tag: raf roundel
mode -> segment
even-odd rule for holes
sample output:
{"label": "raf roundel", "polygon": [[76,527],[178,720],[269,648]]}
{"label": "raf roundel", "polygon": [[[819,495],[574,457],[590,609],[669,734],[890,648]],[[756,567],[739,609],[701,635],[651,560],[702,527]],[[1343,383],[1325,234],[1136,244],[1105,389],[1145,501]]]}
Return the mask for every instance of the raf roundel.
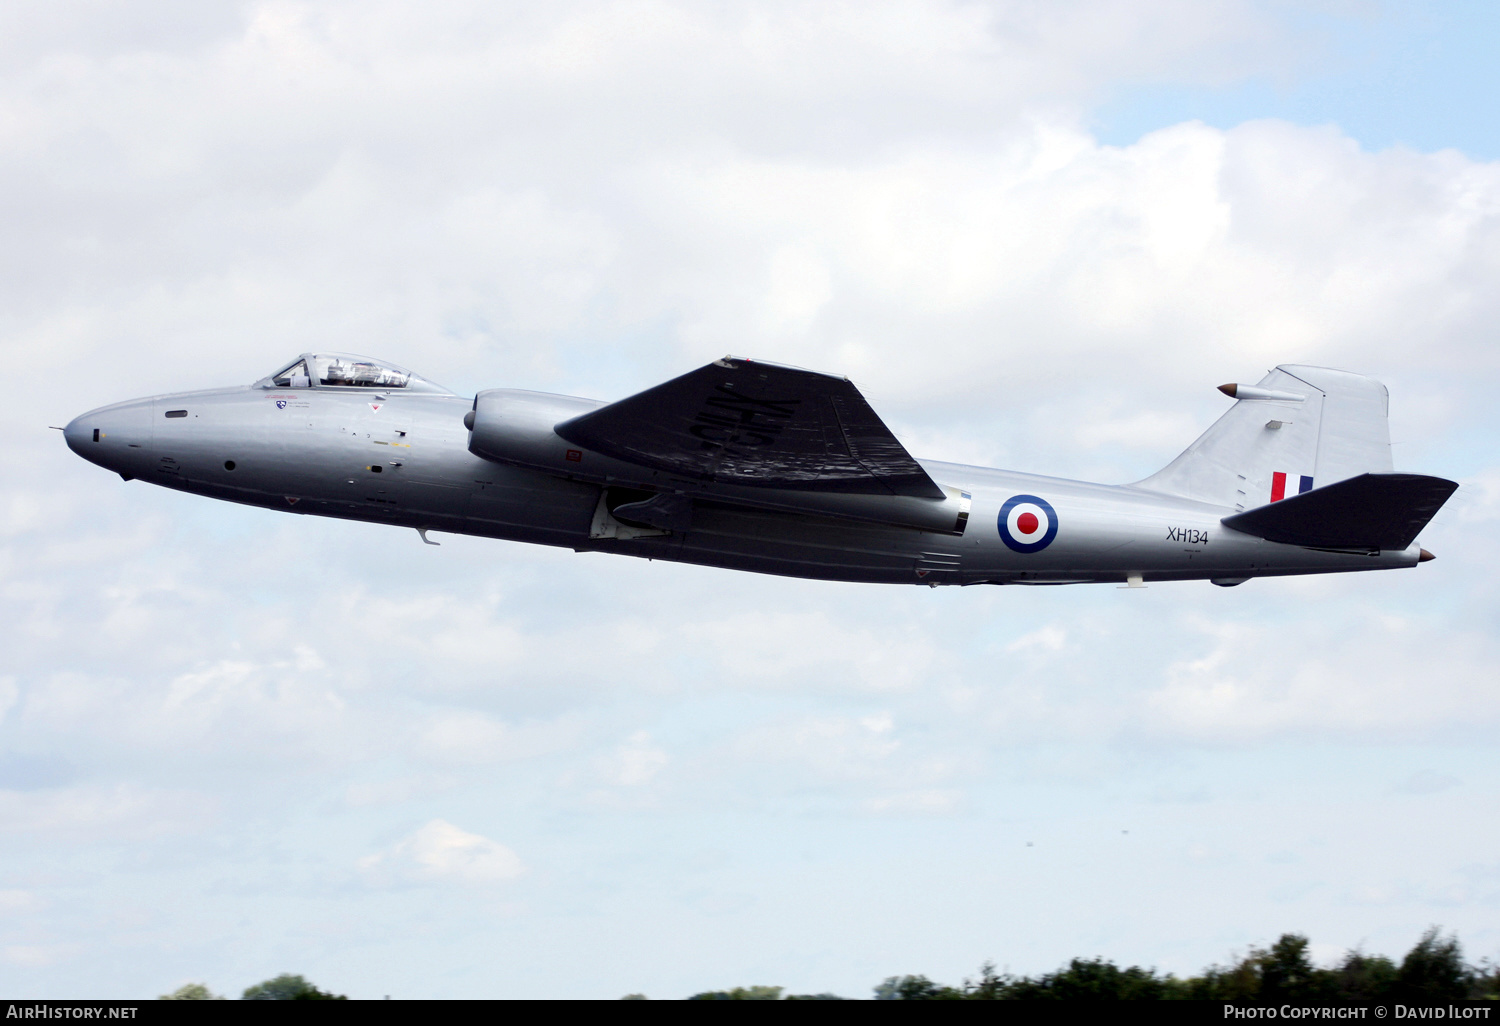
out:
{"label": "raf roundel", "polygon": [[1046,500],[1034,495],[1021,494],[1012,497],[1006,501],[999,512],[998,525],[1000,537],[1009,548],[1020,553],[1035,553],[1045,548],[1055,539],[1058,529],[1058,520],[1056,512]]}

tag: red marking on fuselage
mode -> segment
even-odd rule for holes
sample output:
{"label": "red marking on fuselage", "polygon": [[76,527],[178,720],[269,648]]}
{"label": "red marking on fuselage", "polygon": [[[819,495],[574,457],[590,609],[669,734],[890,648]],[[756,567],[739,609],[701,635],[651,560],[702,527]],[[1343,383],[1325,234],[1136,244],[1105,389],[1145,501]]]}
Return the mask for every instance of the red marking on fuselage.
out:
{"label": "red marking on fuselage", "polygon": [[1272,481],[1271,502],[1281,501],[1285,496],[1286,483],[1287,475],[1282,472],[1274,472]]}
{"label": "red marking on fuselage", "polygon": [[1040,523],[1038,518],[1035,514],[1028,511],[1021,514],[1017,518],[1016,524],[1020,532],[1026,535],[1034,534],[1037,530]]}

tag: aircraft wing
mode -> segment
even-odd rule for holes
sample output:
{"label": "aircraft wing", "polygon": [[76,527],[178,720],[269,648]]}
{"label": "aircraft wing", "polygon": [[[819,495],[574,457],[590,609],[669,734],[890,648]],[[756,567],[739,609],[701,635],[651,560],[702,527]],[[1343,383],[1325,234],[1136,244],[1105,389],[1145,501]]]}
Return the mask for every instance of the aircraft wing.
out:
{"label": "aircraft wing", "polygon": [[904,448],[848,379],[779,365],[729,357],[622,400],[556,425],[556,433],[569,442],[623,461],[700,480],[821,491],[944,498],[944,493]]}

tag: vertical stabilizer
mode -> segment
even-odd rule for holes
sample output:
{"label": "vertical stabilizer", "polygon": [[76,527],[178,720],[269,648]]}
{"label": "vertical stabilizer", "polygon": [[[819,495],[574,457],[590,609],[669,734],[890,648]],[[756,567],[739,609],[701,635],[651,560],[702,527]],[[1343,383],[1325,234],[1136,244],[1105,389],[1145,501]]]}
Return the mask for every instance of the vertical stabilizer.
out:
{"label": "vertical stabilizer", "polygon": [[1389,473],[1392,469],[1387,418],[1388,394],[1383,384],[1370,378],[1334,369],[1285,364],[1268,373],[1255,387],[1236,387],[1237,402],[1191,446],[1164,469],[1134,486],[1242,510],[1250,509],[1366,473]]}

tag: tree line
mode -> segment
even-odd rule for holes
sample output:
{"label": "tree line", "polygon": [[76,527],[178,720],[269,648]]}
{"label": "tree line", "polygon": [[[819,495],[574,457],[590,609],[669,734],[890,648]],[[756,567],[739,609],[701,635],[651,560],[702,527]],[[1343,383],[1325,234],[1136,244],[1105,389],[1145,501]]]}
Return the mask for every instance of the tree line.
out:
{"label": "tree line", "polygon": [[[299,975],[291,974],[282,974],[244,989],[241,1000],[347,1000],[347,996],[323,991]],[[160,1000],[224,1000],[223,996],[212,993],[205,983],[189,983],[168,994],[161,995]]]}
{"label": "tree line", "polygon": [[[873,989],[876,1000],[1203,1000],[1269,1003],[1305,1003],[1396,1002],[1424,1004],[1469,1000],[1500,1000],[1500,966],[1486,959],[1475,965],[1465,961],[1458,939],[1431,927],[1399,962],[1353,949],[1334,966],[1318,967],[1310,957],[1307,936],[1288,933],[1266,948],[1254,948],[1225,965],[1211,965],[1195,976],[1181,977],[1138,966],[1121,968],[1109,960],[1076,958],[1057,970],[1037,976],[1020,976],[998,972],[993,963],[984,963],[977,976],[958,985],[941,984],[921,975],[890,976]],[[763,986],[692,994],[693,1000],[798,1000],[839,999],[834,994],[784,994],[782,988]]]}
{"label": "tree line", "polygon": [[[1330,1004],[1353,1002],[1431,1004],[1470,1000],[1500,1000],[1500,966],[1488,959],[1472,964],[1465,960],[1458,938],[1432,926],[1400,961],[1351,949],[1334,965],[1321,967],[1312,963],[1307,936],[1288,932],[1266,948],[1254,948],[1224,965],[1213,964],[1195,976],[1181,977],[1134,965],[1123,968],[1104,958],[1076,958],[1053,972],[1030,977],[998,972],[993,962],[982,965],[977,976],[952,986],[918,975],[890,976],[873,989],[876,1000],[1202,1000],[1269,1003]],[[325,992],[299,975],[283,974],[244,989],[242,1000],[347,1000],[346,996]],[[788,994],[778,986],[752,986],[696,993],[688,1000],[842,1000],[836,993]],[[223,1000],[202,983],[191,983],[161,997],[165,1000]],[[626,999],[644,999],[643,994],[630,994]]]}

